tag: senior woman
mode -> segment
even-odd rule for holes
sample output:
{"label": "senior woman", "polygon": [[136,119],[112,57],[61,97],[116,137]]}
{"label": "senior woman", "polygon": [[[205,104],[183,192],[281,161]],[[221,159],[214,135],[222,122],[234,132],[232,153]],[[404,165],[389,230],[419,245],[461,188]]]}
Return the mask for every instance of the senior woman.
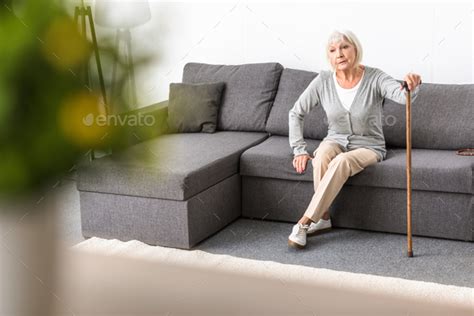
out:
{"label": "senior woman", "polygon": [[[306,244],[307,236],[332,228],[328,209],[347,179],[357,174],[369,166],[386,159],[385,142],[382,127],[382,102],[385,97],[403,105],[406,101],[405,93],[401,84],[378,68],[360,64],[362,57],[362,47],[356,36],[350,30],[343,31],[335,31],[330,35],[327,43],[326,54],[333,71],[322,71],[305,89],[289,112],[289,141],[294,154],[293,165],[298,173],[304,172],[307,162],[311,160],[313,168],[314,195],[303,215],[293,227],[287,243],[292,247],[303,248]],[[303,127],[304,117],[317,105],[322,106],[328,118],[328,134],[321,142],[311,157],[306,150],[306,143],[303,138]],[[418,94],[421,77],[413,73],[409,73],[404,77],[414,101]]]}

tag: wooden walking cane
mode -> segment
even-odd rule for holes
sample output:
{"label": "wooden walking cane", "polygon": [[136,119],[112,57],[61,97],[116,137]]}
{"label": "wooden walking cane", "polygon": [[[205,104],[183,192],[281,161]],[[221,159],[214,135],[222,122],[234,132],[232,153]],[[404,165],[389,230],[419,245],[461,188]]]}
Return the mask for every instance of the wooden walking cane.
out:
{"label": "wooden walking cane", "polygon": [[408,257],[413,257],[412,240],[411,217],[411,94],[406,81],[404,81],[403,86],[405,89],[407,94],[406,97],[406,163],[407,185],[407,235]]}

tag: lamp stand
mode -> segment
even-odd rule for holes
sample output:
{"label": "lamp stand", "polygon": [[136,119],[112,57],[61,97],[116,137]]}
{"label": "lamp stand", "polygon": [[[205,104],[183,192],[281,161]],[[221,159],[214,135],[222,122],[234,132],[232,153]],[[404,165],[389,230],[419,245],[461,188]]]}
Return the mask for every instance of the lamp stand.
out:
{"label": "lamp stand", "polygon": [[[95,58],[98,72],[100,87],[106,115],[108,115],[110,112],[107,101],[105,86],[102,70],[98,45],[96,35],[94,23],[92,15],[91,7],[84,4],[84,0],[81,0],[81,5],[75,7],[75,22],[81,30],[82,35],[87,41],[87,22],[88,24],[91,35]],[[91,84],[91,80],[89,70],[89,62],[84,63],[82,72],[83,76],[83,81],[87,86],[90,90]],[[93,160],[95,157],[93,148],[90,151],[90,160]]]}
{"label": "lamp stand", "polygon": [[[130,92],[129,95],[130,95],[129,102],[132,107],[136,107],[137,102],[136,87],[134,71],[134,67],[132,54],[131,35],[130,29],[126,28],[127,29],[117,29],[116,33],[115,42],[115,46],[118,51],[122,42],[125,46],[125,51],[126,63],[128,74]],[[112,75],[111,86],[111,97],[114,98],[115,94],[116,72],[117,62],[118,61],[114,60]]]}
{"label": "lamp stand", "polygon": [[[87,22],[91,33],[92,42],[98,73],[100,85],[102,96],[105,106],[106,114],[108,114],[109,110],[106,95],[105,85],[102,70],[99,51],[96,35],[95,28],[92,15],[91,7],[84,4],[84,0],[82,0],[81,5],[75,7],[75,22],[80,28],[83,36],[87,39]],[[89,66],[86,62],[83,69],[84,82],[90,87],[90,81]]]}

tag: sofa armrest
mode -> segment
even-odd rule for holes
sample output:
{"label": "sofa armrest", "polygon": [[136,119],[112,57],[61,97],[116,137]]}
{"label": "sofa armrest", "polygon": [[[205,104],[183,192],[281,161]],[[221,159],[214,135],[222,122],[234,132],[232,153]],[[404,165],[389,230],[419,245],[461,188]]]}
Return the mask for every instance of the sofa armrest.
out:
{"label": "sofa armrest", "polygon": [[119,118],[122,122],[127,122],[120,130],[118,139],[113,146],[116,149],[127,147],[140,142],[155,138],[168,132],[167,118],[168,114],[168,100],[164,101],[147,106],[118,114]]}

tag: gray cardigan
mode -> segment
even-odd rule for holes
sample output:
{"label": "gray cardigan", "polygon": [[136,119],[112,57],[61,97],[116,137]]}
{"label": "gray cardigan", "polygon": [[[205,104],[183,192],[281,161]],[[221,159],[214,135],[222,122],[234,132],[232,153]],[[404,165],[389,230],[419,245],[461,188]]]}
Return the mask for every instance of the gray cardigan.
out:
{"label": "gray cardigan", "polygon": [[[309,153],[306,150],[306,143],[303,138],[303,130],[304,116],[310,112],[315,105],[321,105],[325,111],[328,119],[328,135],[322,140],[332,140],[343,146],[345,151],[363,147],[377,152],[379,162],[386,158],[385,141],[382,126],[382,104],[385,97],[401,104],[405,104],[406,100],[405,91],[400,89],[401,84],[393,78],[378,68],[365,66],[365,72],[349,111],[340,102],[332,75],[333,71],[322,71],[308,86],[300,96],[289,112],[289,142],[295,156]],[[419,91],[419,85],[411,93],[412,102],[416,99]]]}

